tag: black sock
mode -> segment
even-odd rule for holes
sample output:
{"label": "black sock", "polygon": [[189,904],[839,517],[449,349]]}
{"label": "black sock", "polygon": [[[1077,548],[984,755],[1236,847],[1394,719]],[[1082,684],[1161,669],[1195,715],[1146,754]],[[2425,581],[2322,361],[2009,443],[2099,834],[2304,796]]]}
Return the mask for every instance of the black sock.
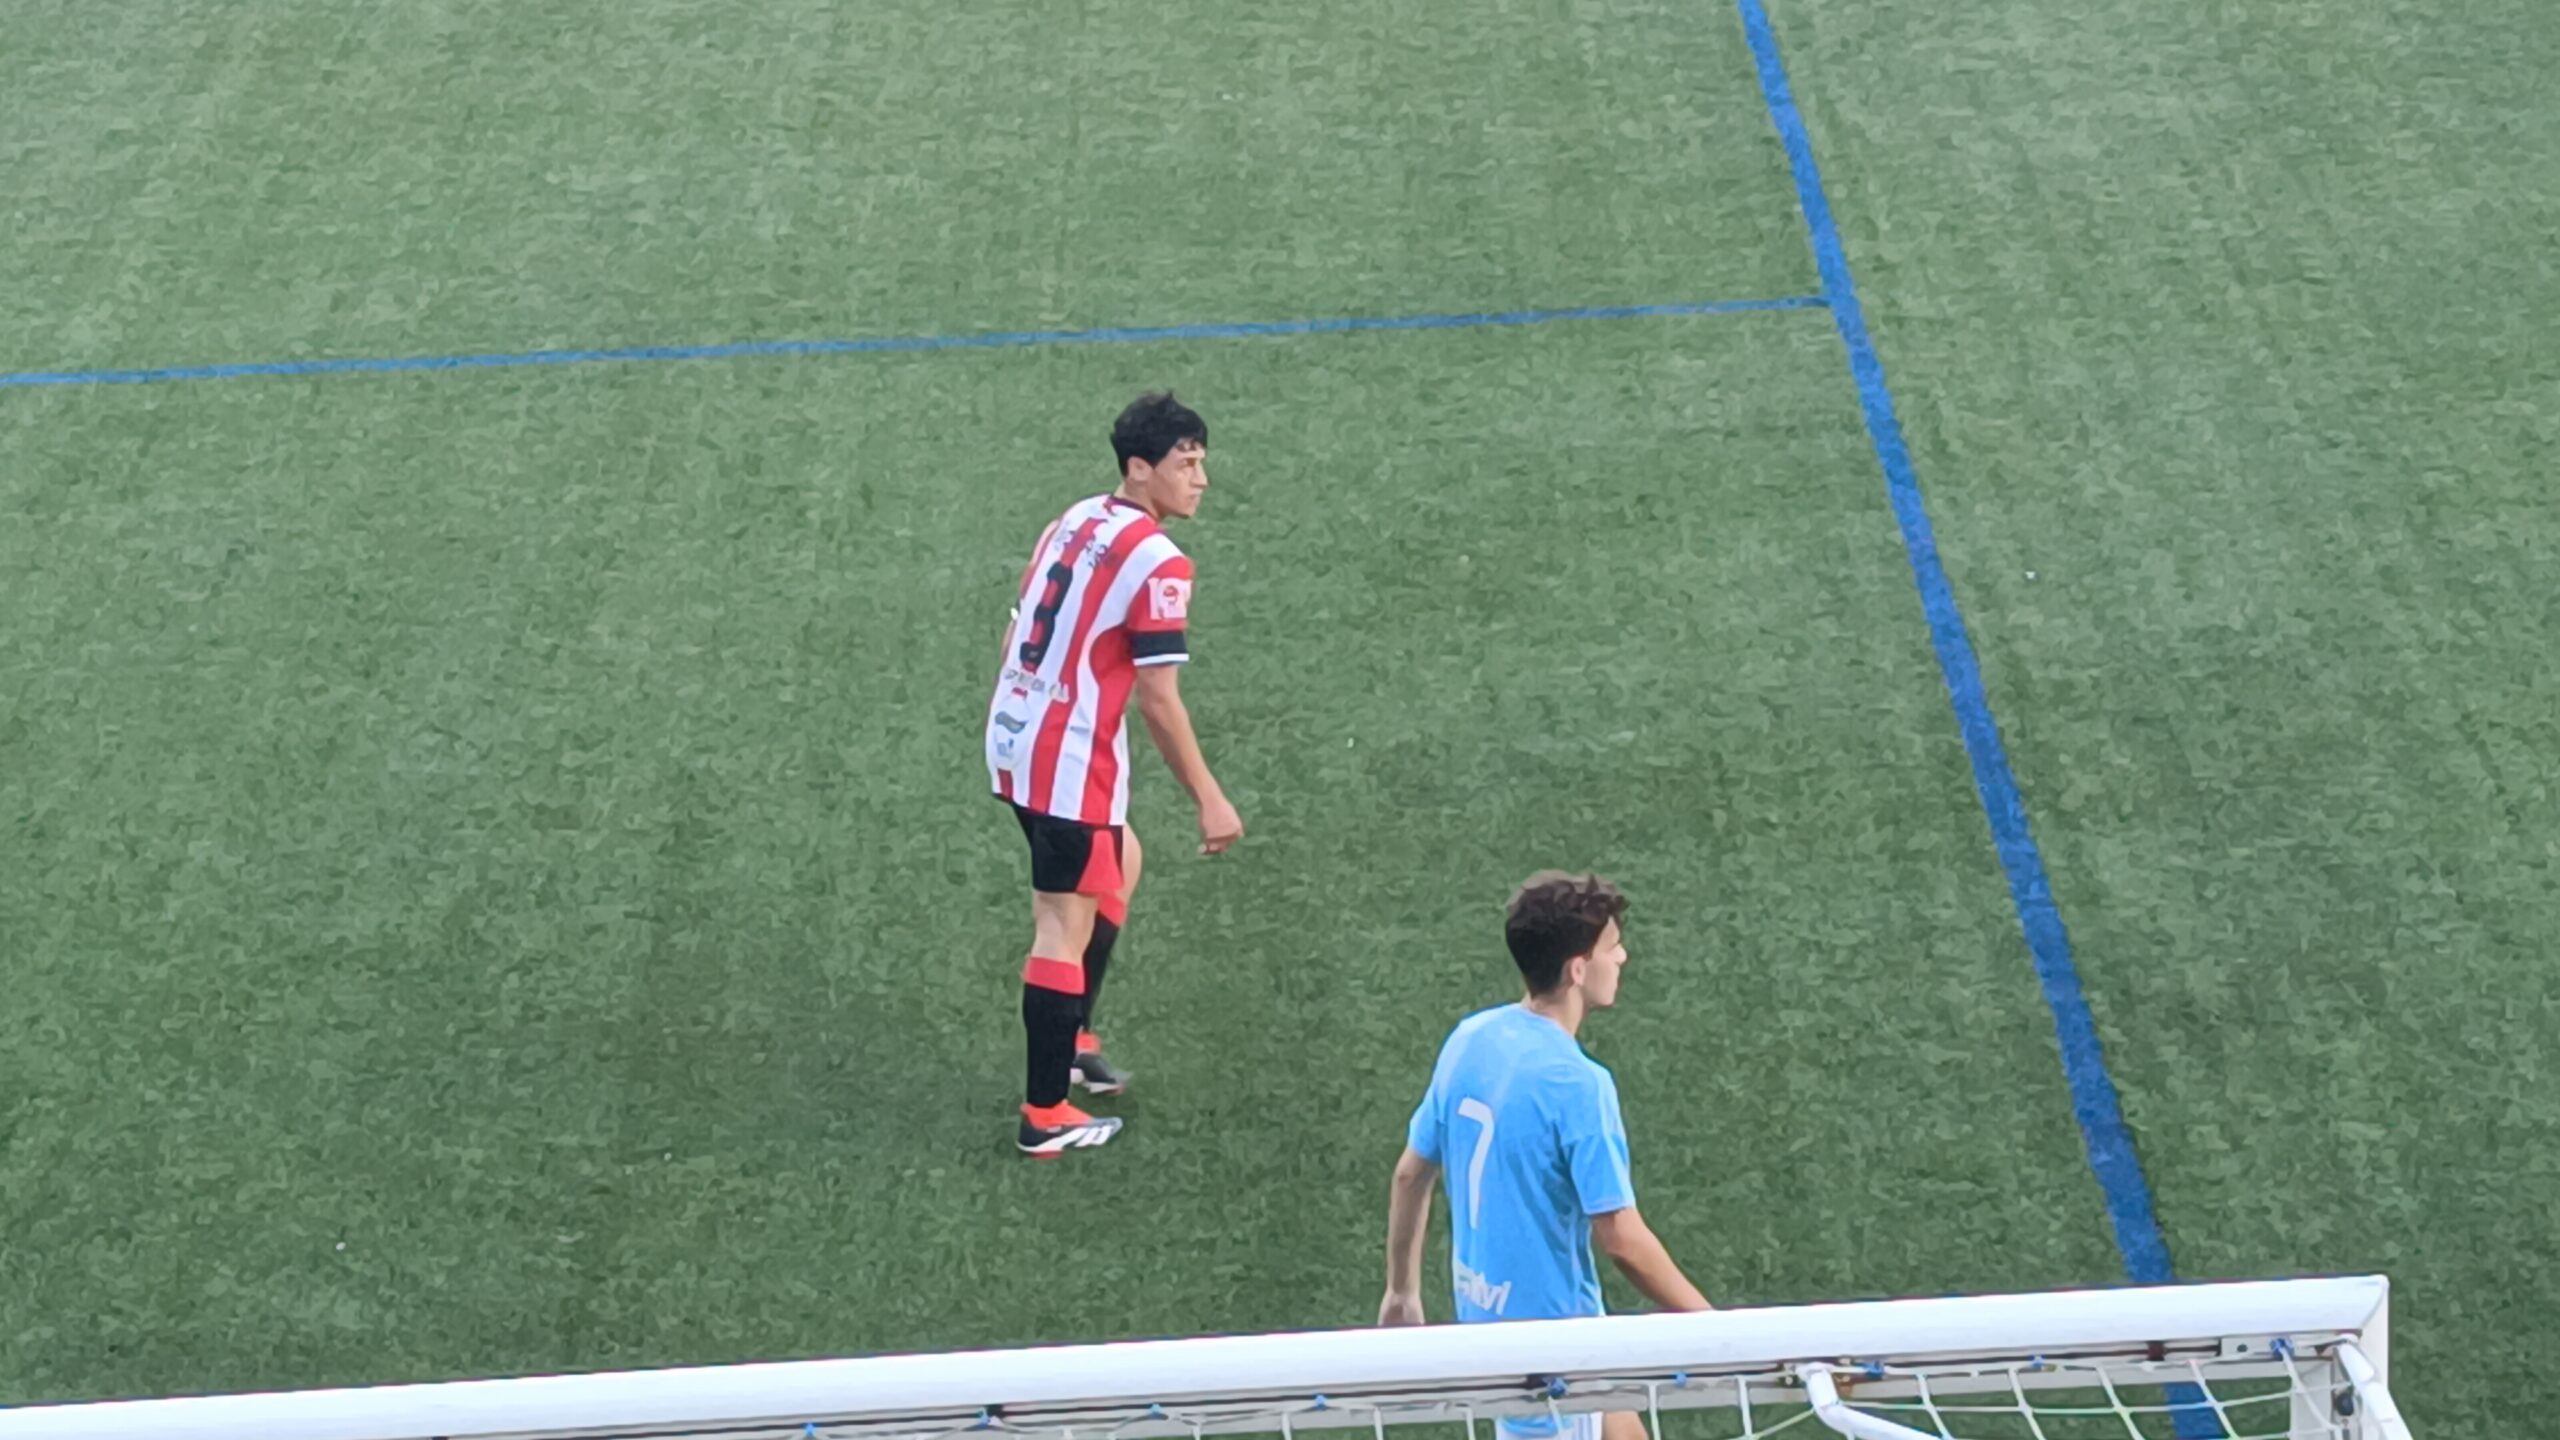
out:
{"label": "black sock", "polygon": [[1093,1028],[1093,1016],[1115,944],[1120,932],[1120,926],[1108,918],[1097,916],[1083,959],[1084,984],[1081,1000],[1080,1019],[1082,1028],[1089,1031]]}
{"label": "black sock", "polygon": [[1026,1041],[1026,1102],[1035,1107],[1053,1106],[1067,1099],[1077,1035],[1084,1009],[1083,997],[1025,982],[1021,999]]}

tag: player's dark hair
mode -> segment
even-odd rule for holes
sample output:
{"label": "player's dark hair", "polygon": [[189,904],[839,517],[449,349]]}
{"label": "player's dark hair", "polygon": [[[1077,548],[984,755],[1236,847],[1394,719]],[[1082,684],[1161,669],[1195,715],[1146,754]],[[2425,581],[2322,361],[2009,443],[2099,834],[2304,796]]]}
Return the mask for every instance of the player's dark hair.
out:
{"label": "player's dark hair", "polygon": [[1209,430],[1201,416],[1177,400],[1171,391],[1143,393],[1123,410],[1113,425],[1111,438],[1121,476],[1125,478],[1130,459],[1142,459],[1151,465],[1160,464],[1182,441],[1194,441],[1206,448]]}
{"label": "player's dark hair", "polygon": [[1594,874],[1575,874],[1550,870],[1531,875],[1512,895],[1506,911],[1505,940],[1531,994],[1544,995],[1559,987],[1570,959],[1590,953],[1609,924],[1624,917],[1628,900],[1616,886]]}

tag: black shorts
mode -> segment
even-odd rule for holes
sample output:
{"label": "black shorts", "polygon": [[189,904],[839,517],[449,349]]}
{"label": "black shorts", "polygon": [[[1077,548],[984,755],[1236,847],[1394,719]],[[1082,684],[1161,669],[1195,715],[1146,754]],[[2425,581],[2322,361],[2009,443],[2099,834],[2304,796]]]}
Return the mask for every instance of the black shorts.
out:
{"label": "black shorts", "polygon": [[1033,891],[1052,894],[1115,895],[1123,888],[1123,827],[1110,825],[1094,825],[1044,814],[1011,804],[1030,849]]}

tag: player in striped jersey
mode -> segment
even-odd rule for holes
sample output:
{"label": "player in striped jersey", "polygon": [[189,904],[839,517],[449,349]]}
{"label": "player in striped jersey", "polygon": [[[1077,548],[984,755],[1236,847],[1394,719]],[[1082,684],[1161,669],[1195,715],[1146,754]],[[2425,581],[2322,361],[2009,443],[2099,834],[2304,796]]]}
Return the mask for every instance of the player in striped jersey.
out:
{"label": "player in striped jersey", "polygon": [[994,793],[1012,806],[1031,852],[1034,937],[1023,971],[1022,1011],[1027,1049],[1026,1086],[1018,1144],[1040,1158],[1105,1143],[1120,1127],[1118,1118],[1097,1119],[1068,1102],[1071,1082],[1100,1095],[1120,1092],[1128,1078],[1105,1057],[1092,1028],[1093,1008],[1140,875],[1142,851],[1126,820],[1130,768],[1125,715],[1133,695],[1155,744],[1197,805],[1203,854],[1222,853],[1241,836],[1244,826],[1205,763],[1175,679],[1185,660],[1193,567],[1159,522],[1196,515],[1205,486],[1206,423],[1168,392],[1141,395],[1119,416],[1111,434],[1122,477],[1116,491],[1078,501],[1044,531],[1022,576],[988,715],[984,744]]}

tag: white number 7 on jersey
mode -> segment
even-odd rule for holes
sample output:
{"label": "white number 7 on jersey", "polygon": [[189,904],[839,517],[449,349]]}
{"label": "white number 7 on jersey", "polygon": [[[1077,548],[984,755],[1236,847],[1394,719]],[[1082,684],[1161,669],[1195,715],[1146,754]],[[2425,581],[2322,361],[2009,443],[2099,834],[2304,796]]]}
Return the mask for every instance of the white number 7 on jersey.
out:
{"label": "white number 7 on jersey", "polygon": [[1482,1178],[1494,1134],[1495,1114],[1485,1103],[1473,1098],[1462,1098],[1457,1105],[1457,1113],[1461,1118],[1475,1121],[1482,1127],[1468,1166],[1469,1227],[1474,1228],[1479,1224],[1482,1198]]}

